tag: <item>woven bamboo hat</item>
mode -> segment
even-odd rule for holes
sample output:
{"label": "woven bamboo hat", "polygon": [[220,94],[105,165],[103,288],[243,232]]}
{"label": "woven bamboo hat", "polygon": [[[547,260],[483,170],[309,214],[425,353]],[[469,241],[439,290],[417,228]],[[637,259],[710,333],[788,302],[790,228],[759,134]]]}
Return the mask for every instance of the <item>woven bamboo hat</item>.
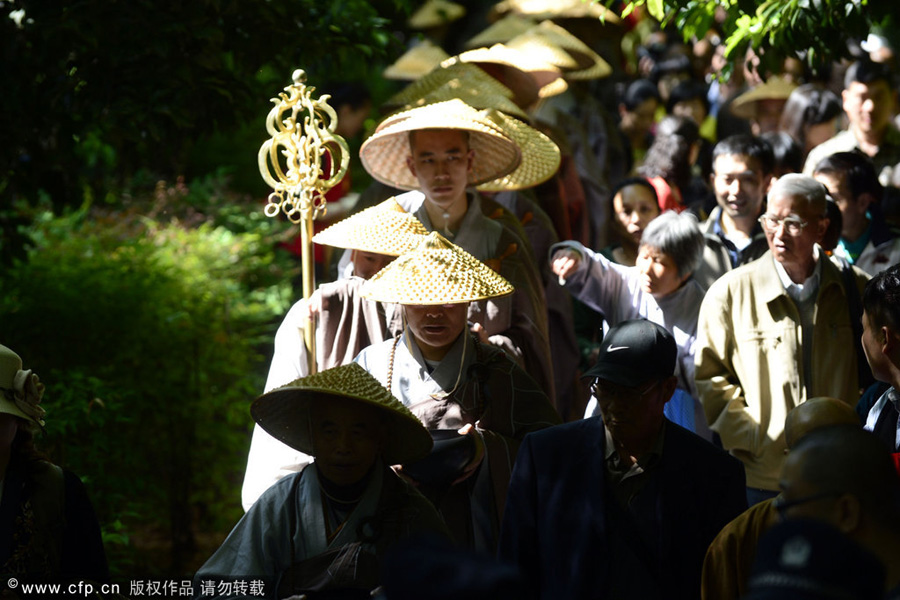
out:
{"label": "woven bamboo hat", "polygon": [[[507,45],[525,51],[536,51],[529,46],[540,45],[540,40],[533,40],[534,37],[543,38],[543,41],[563,50],[576,62],[574,67],[558,65],[564,72],[564,76],[570,80],[582,80],[599,79],[607,76],[612,73],[612,68],[605,60],[570,32],[549,20],[545,20],[525,33],[510,41]],[[548,60],[552,64],[557,64]]]}
{"label": "woven bamboo hat", "polygon": [[464,16],[466,12],[465,8],[461,5],[447,0],[427,0],[421,7],[412,14],[408,20],[408,25],[411,29],[418,30],[424,30],[448,24],[458,20]]}
{"label": "woven bamboo hat", "polygon": [[498,14],[515,14],[524,15],[539,20],[555,18],[588,18],[610,23],[619,23],[621,19],[612,11],[606,8],[602,3],[579,0],[504,0],[493,6],[493,13]]}
{"label": "woven bamboo hat", "polygon": [[498,179],[477,186],[479,190],[493,192],[497,191],[526,189],[544,183],[558,171],[561,159],[559,147],[548,137],[536,129],[514,118],[495,110],[489,110],[488,115],[522,150],[522,159],[515,171]]}
{"label": "woven bamboo hat", "polygon": [[468,178],[469,185],[475,186],[501,177],[513,171],[520,164],[521,154],[516,144],[496,125],[481,112],[457,99],[416,108],[396,114],[383,121],[374,134],[364,142],[360,150],[360,157],[363,165],[374,178],[387,185],[403,189],[416,189],[419,185],[417,180],[407,167],[406,158],[411,155],[409,132],[429,129],[453,129],[467,132],[469,136],[469,148],[475,151],[475,159]]}
{"label": "woven bamboo hat", "polygon": [[416,250],[401,256],[366,282],[361,291],[362,296],[379,301],[410,305],[435,305],[464,303],[511,294],[515,289],[506,279],[464,250],[450,242],[437,232],[431,232]]}
{"label": "woven bamboo hat", "polygon": [[494,108],[500,111],[517,117],[523,120],[529,120],[528,115],[514,102],[508,97],[494,94],[488,88],[460,86],[458,81],[451,81],[429,91],[422,96],[404,107],[403,111],[422,106],[457,99],[474,108],[481,110],[487,108]]}
{"label": "woven bamboo hat", "polygon": [[393,63],[384,70],[383,75],[386,79],[414,81],[425,75],[437,67],[445,60],[450,57],[441,47],[436,45],[429,40],[425,40],[408,50]]}
{"label": "woven bamboo hat", "polygon": [[413,215],[405,211],[393,197],[381,203],[350,216],[316,234],[312,239],[319,244],[392,256],[398,256],[416,248],[428,232],[422,223]]}
{"label": "woven bamboo hat", "polygon": [[397,464],[422,458],[429,453],[433,445],[432,437],[419,420],[376,379],[355,362],[320,372],[294,381],[260,396],[251,404],[251,414],[256,422],[268,433],[289,446],[306,454],[315,455],[311,431],[311,410],[315,405],[332,401],[349,401],[377,409],[384,420],[387,431],[382,457],[387,464]]}
{"label": "woven bamboo hat", "polygon": [[43,427],[45,412],[40,405],[45,387],[31,370],[23,370],[22,360],[13,350],[0,344],[0,413],[10,414],[25,420],[34,425]]}
{"label": "woven bamboo hat", "polygon": [[740,118],[751,119],[756,118],[756,103],[765,100],[782,100],[786,101],[797,85],[781,76],[773,76],[764,82],[743,93],[736,98],[731,106],[732,113]]}
{"label": "woven bamboo hat", "polygon": [[511,13],[496,21],[464,44],[466,49],[472,49],[491,46],[498,43],[505,43],[519,35],[527,31],[536,24],[536,21],[517,14]]}
{"label": "woven bamboo hat", "polygon": [[428,93],[444,85],[448,85],[460,89],[472,89],[512,99],[514,95],[512,91],[478,67],[472,64],[464,63],[458,63],[445,67],[439,66],[424,76],[408,85],[402,90],[387,100],[382,106],[382,110],[389,112],[394,109],[411,105]]}
{"label": "woven bamboo hat", "polygon": [[497,79],[515,93],[515,102],[522,107],[529,107],[538,99],[561,93],[568,87],[559,68],[549,63],[539,60],[532,55],[517,49],[508,47],[503,44],[495,44],[490,47],[471,50],[446,60],[441,64],[445,66],[458,62],[475,64]]}

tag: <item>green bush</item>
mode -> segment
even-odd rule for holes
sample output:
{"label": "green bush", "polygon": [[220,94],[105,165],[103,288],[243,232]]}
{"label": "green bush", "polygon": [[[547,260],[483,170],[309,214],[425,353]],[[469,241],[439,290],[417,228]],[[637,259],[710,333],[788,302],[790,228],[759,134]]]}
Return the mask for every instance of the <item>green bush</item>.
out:
{"label": "green bush", "polygon": [[197,555],[197,539],[221,538],[241,515],[239,492],[251,426],[249,403],[262,389],[274,330],[293,297],[289,282],[294,273],[273,251],[273,241],[286,230],[285,224],[263,218],[258,203],[229,197],[218,178],[192,185],[159,183],[155,192],[126,197],[114,207],[89,207],[59,217],[42,211],[27,233],[34,243],[27,257],[0,275],[0,342],[15,349],[46,384],[47,429],[39,445],[85,480],[102,524],[114,577],[181,576],[196,568],[208,552],[203,547]]}

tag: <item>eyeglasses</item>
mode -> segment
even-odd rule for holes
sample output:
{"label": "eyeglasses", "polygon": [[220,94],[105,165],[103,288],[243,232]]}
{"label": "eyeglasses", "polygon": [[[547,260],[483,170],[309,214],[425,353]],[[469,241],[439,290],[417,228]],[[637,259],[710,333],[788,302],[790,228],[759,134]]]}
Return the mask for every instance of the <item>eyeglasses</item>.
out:
{"label": "eyeglasses", "polygon": [[800,234],[803,228],[807,226],[808,222],[795,217],[788,217],[780,219],[764,214],[758,220],[764,229],[771,231],[776,230],[779,226],[783,225],[787,233],[792,236],[796,236]]}
{"label": "eyeglasses", "polygon": [[832,491],[825,491],[812,494],[788,501],[784,496],[777,496],[772,503],[781,520],[785,520],[787,511],[795,507],[812,502],[832,497],[840,496],[842,492]]}
{"label": "eyeglasses", "polygon": [[651,392],[661,381],[655,382],[644,390],[640,391],[630,388],[605,386],[597,380],[590,388],[592,395],[599,400],[617,399],[629,403],[638,401],[643,397]]}

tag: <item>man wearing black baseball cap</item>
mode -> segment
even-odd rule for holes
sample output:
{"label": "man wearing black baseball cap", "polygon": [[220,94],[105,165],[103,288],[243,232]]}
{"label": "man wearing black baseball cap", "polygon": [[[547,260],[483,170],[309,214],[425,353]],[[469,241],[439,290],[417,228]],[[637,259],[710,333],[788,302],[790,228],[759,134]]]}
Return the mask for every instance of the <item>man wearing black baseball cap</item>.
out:
{"label": "man wearing black baseball cap", "polygon": [[541,598],[698,598],[702,563],[707,547],[720,528],[746,508],[744,473],[740,462],[694,434],[664,419],[663,408],[675,389],[676,344],[671,334],[661,326],[642,319],[622,322],[609,330],[601,346],[597,364],[585,374],[595,379],[591,388],[600,408],[600,415],[527,435],[519,451],[510,484],[500,540],[499,556],[518,564]]}

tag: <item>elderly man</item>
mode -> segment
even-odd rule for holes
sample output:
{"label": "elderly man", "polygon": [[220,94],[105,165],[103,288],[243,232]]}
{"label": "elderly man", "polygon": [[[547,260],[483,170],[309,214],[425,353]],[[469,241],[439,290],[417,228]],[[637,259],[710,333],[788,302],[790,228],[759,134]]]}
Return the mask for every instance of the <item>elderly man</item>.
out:
{"label": "elderly man", "polygon": [[710,427],[719,434],[724,447],[745,464],[750,505],[776,495],[778,476],[784,460],[785,444],[783,430],[787,411],[814,396],[831,396],[853,404],[860,396],[848,293],[859,294],[868,276],[856,269],[853,274],[856,289],[846,290],[839,270],[817,246],[828,226],[825,188],[810,177],[792,174],[779,178],[769,192],[767,211],[760,218],[770,250],[764,256],[721,277],[707,292],[700,309],[695,367],[696,384]]}
{"label": "elderly man", "polygon": [[246,591],[232,590],[219,582],[262,580],[266,598],[281,598],[314,592],[368,593],[380,584],[379,561],[397,541],[425,534],[448,534],[438,514],[424,497],[387,468],[391,465],[427,456],[433,441],[415,416],[357,364],[351,363],[308,376],[264,394],[250,406],[255,420],[269,434],[302,453],[317,457],[313,466],[284,478],[267,490],[237,524],[222,545],[194,576],[198,597],[247,597]]}
{"label": "elderly man", "polygon": [[492,553],[495,549],[510,473],[521,439],[529,432],[561,422],[557,414],[535,381],[502,352],[468,330],[468,303],[512,293],[512,286],[494,271],[433,231],[416,250],[402,256],[367,283],[362,294],[376,301],[400,303],[406,326],[400,336],[365,348],[355,360],[415,413],[430,430],[446,430],[434,433],[447,452],[437,453],[425,464],[405,465],[398,472],[420,483],[434,501],[457,540],[467,546]]}
{"label": "elderly man", "polygon": [[900,262],[900,239],[886,224],[880,210],[880,205],[884,192],[870,159],[856,152],[839,152],[823,159],[815,168],[813,177],[824,185],[840,210],[842,217],[842,227],[838,244],[834,251],[835,255],[844,259],[871,275]]}
{"label": "elderly man", "polygon": [[500,557],[519,565],[539,599],[615,598],[620,599],[697,599],[701,568],[706,547],[722,526],[746,508],[743,471],[739,462],[715,446],[665,419],[662,410],[675,389],[676,342],[667,329],[643,319],[622,322],[610,329],[601,346],[598,362],[587,374],[595,379],[593,391],[599,402],[601,415],[528,435],[520,450],[509,489],[499,548]]}
{"label": "elderly man", "polygon": [[821,160],[837,152],[858,151],[871,159],[882,185],[890,185],[892,175],[900,161],[900,131],[892,120],[898,104],[893,74],[888,66],[863,59],[849,66],[845,75],[842,97],[843,108],[849,122],[849,127],[810,151],[803,170],[804,174],[811,175]]}
{"label": "elderly man", "polygon": [[[351,249],[354,259],[350,276],[319,287],[310,299],[302,299],[293,305],[276,332],[273,356],[266,384],[266,391],[308,375],[307,356],[303,334],[311,316],[317,317],[316,326],[317,368],[322,370],[351,362],[362,348],[392,336],[399,327],[392,309],[359,297],[359,291],[364,282],[400,254],[416,247],[427,231],[413,215],[407,213],[393,200],[388,200],[329,227],[314,237],[316,243]],[[285,475],[298,471],[311,462],[311,457],[301,453],[272,437],[258,425],[254,427],[242,491],[242,504],[246,511],[266,489]]]}
{"label": "elderly man", "polygon": [[855,426],[844,425],[821,429],[810,434],[799,442],[787,457],[780,480],[782,493],[776,508],[785,519],[808,518],[826,522],[876,556],[886,569],[885,598],[900,598],[900,516],[900,482],[886,448],[874,435]]}
{"label": "elderly man", "polygon": [[521,161],[521,151],[483,111],[477,111],[458,99],[424,106],[388,117],[363,145],[360,154],[363,164],[373,177],[390,186],[415,190],[396,197],[405,209],[416,215],[429,231],[436,231],[497,271],[515,286],[515,293],[499,299],[472,303],[469,318],[483,329],[483,340],[504,349],[532,375],[549,397],[553,397],[553,377],[550,363],[545,301],[539,272],[525,249],[524,242],[509,230],[482,213],[480,195],[466,191],[468,187],[495,180],[514,170]]}
{"label": "elderly man", "polygon": [[694,275],[695,279],[705,290],[724,273],[758,258],[767,250],[766,238],[759,223],[766,195],[773,179],[775,160],[771,146],[762,139],[744,134],[738,134],[720,141],[713,149],[713,172],[711,176],[711,183],[718,204],[701,227],[706,239],[706,248],[700,265]]}
{"label": "elderly man", "polygon": [[900,468],[900,397],[900,333],[900,264],[878,273],[867,285],[863,298],[863,325],[862,346],[875,379],[893,386],[881,396],[867,413],[865,428],[875,433],[895,456],[895,460]]}

